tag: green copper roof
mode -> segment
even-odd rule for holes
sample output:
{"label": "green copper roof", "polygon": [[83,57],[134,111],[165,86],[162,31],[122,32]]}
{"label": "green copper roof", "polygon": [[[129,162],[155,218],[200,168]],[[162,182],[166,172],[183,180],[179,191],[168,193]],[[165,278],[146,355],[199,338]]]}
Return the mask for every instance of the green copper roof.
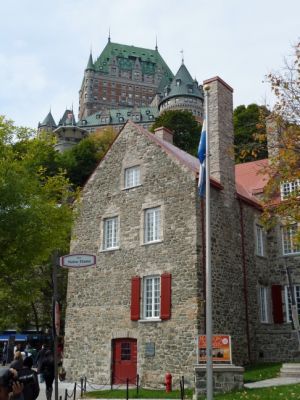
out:
{"label": "green copper roof", "polygon": [[150,75],[155,73],[157,66],[161,67],[164,75],[171,79],[173,78],[173,74],[157,50],[154,50],[108,42],[101,54],[95,62],[94,65],[96,71],[100,71],[104,73],[108,73],[108,67],[112,59],[112,58],[116,57],[117,61],[117,66],[121,69],[126,70],[130,70],[134,68],[136,58],[138,58],[141,63],[142,72]]}
{"label": "green copper roof", "polygon": [[177,96],[189,96],[198,97],[203,99],[203,93],[199,88],[197,83],[191,76],[189,72],[183,63],[180,67],[171,84],[168,91],[164,93],[164,97],[162,102],[172,97]]}
{"label": "green copper roof", "polygon": [[68,125],[75,126],[76,124],[76,122],[73,111],[68,109],[66,109],[63,115],[63,116],[60,120],[58,126],[64,126]]}
{"label": "green copper roof", "polygon": [[139,108],[123,108],[113,109],[102,111],[97,112],[89,116],[84,118],[76,124],[81,127],[97,126],[116,125],[122,124],[130,119],[138,123],[145,123],[154,122],[156,117],[158,116],[158,111],[157,107],[143,107]]}
{"label": "green copper roof", "polygon": [[91,52],[89,58],[88,63],[86,69],[87,70],[95,70],[95,69],[94,65],[93,60]]}
{"label": "green copper roof", "polygon": [[56,127],[56,124],[52,115],[51,111],[49,111],[49,112],[44,120],[40,125],[41,126]]}

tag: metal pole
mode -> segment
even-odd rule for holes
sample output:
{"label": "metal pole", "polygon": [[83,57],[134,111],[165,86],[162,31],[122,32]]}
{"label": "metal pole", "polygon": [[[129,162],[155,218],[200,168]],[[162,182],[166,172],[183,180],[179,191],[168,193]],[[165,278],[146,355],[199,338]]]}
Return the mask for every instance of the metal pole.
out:
{"label": "metal pole", "polygon": [[206,372],[207,380],[206,384],[207,390],[207,400],[213,400],[213,374],[212,351],[212,299],[211,266],[211,244],[210,209],[210,167],[209,130],[209,120],[208,109],[209,92],[210,86],[204,87],[206,111],[206,182],[206,198],[205,202],[206,220]]}
{"label": "metal pole", "polygon": [[52,275],[53,283],[53,307],[52,314],[53,322],[52,320],[53,337],[53,341],[54,341],[53,345],[54,351],[53,350],[54,356],[54,363],[55,391],[54,389],[55,400],[58,400],[58,357],[57,352],[58,342],[58,338],[56,333],[55,320],[55,309],[56,303],[58,299],[57,276],[57,254],[56,250],[53,254],[52,262],[53,266],[53,271]]}

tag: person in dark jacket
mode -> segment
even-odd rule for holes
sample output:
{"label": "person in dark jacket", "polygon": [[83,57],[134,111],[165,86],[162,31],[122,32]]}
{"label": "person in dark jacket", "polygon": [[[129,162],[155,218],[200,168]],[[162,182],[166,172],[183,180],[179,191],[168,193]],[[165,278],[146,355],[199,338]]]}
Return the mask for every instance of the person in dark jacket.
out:
{"label": "person in dark jacket", "polygon": [[33,364],[33,360],[32,357],[26,357],[23,362],[23,366],[19,371],[18,376],[21,377],[27,376],[28,377],[32,376],[32,381],[29,382],[24,385],[23,394],[24,400],[36,400],[38,396],[40,391],[37,373],[32,368]]}
{"label": "person in dark jacket", "polygon": [[40,368],[42,363],[45,356],[45,354],[47,350],[45,344],[43,344],[37,355],[35,360],[35,364],[37,368],[37,372],[39,375],[40,371]]}
{"label": "person in dark jacket", "polygon": [[14,370],[18,371],[22,368],[23,364],[23,359],[22,355],[20,351],[16,351],[14,356],[14,360],[11,362],[10,367],[11,368],[16,369]]}
{"label": "person in dark jacket", "polygon": [[47,400],[51,400],[53,387],[52,388],[55,375],[54,370],[54,358],[52,352],[48,349],[45,354],[45,356],[41,365],[40,372],[43,376],[45,381],[46,387],[46,398]]}
{"label": "person in dark jacket", "polygon": [[0,373],[0,400],[24,400],[23,395],[23,384],[17,381],[14,381],[11,386],[11,380],[13,375],[17,379],[17,371],[13,369],[3,368],[1,368]]}
{"label": "person in dark jacket", "polygon": [[2,365],[5,366],[8,360],[8,344],[5,340],[3,347],[2,354]]}

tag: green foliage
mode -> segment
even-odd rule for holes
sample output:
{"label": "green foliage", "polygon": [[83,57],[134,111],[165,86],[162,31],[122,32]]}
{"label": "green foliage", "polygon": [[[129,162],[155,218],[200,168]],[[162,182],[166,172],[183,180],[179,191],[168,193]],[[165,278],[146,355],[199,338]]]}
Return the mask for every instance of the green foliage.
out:
{"label": "green foliage", "polygon": [[76,186],[82,186],[88,178],[104,155],[115,138],[117,133],[111,128],[105,128],[89,135],[89,136],[70,149],[60,154],[56,155],[57,162],[60,168],[64,169],[71,182]]}
{"label": "green foliage", "polygon": [[245,368],[244,378],[244,382],[254,382],[277,377],[279,374],[282,363],[259,363],[258,364],[254,364],[250,365]]}
{"label": "green foliage", "polygon": [[[214,396],[215,399],[220,400],[279,400],[294,400],[292,399],[298,400],[300,397],[300,384],[293,384],[295,385],[276,386],[257,389],[246,389],[239,391],[235,391],[230,393],[222,394],[218,394]],[[204,400],[206,396],[203,396],[198,399],[200,400]]]}
{"label": "green foliage", "polygon": [[237,163],[252,161],[256,159],[262,159],[267,158],[267,149],[266,132],[265,119],[269,112],[266,107],[255,104],[251,104],[246,107],[245,105],[241,105],[235,108],[233,115],[234,133],[235,159]]}
{"label": "green foliage", "polygon": [[151,129],[152,133],[157,128],[163,126],[169,129],[173,132],[173,136],[174,144],[181,149],[195,156],[197,155],[197,151],[201,132],[201,126],[195,119],[192,113],[188,111],[184,110],[169,110],[161,114],[155,121]]}
{"label": "green foliage", "polygon": [[70,193],[70,183],[61,171],[54,174],[55,168],[51,165],[54,156],[52,143],[45,138],[35,138],[32,131],[22,128],[15,127],[12,122],[0,115],[0,271],[0,328],[11,326],[25,327],[37,321],[38,317],[34,312],[41,313],[40,306],[43,290],[49,286],[49,280],[46,275],[51,273],[49,258],[55,249],[67,250],[69,241],[72,221],[72,210],[69,203]]}

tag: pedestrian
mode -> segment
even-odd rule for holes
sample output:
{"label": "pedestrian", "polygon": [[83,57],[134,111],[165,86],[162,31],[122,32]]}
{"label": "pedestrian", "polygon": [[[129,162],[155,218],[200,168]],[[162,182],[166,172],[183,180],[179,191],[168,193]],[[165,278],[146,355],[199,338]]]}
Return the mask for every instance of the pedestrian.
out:
{"label": "pedestrian", "polygon": [[17,370],[5,368],[0,370],[0,400],[24,400],[23,393],[22,395],[23,390],[23,386],[20,382],[16,381],[17,374]]}
{"label": "pedestrian", "polygon": [[8,360],[8,342],[5,341],[3,345],[2,354],[2,365],[5,366]]}
{"label": "pedestrian", "polygon": [[23,392],[24,400],[36,400],[39,394],[40,390],[37,373],[32,368],[33,364],[33,360],[31,356],[25,358],[23,362],[23,366],[19,371],[18,376],[21,377],[27,376],[28,377],[32,377],[32,379],[27,383],[24,386]]}
{"label": "pedestrian", "polygon": [[43,361],[40,368],[40,373],[42,374],[45,381],[46,387],[46,398],[47,400],[51,400],[53,387],[52,388],[55,375],[54,368],[54,358],[52,352],[49,350],[47,350],[43,359]]}
{"label": "pedestrian", "polygon": [[[44,344],[42,344],[42,346],[38,353],[36,357],[35,364],[37,368],[37,373],[40,374],[40,368],[42,364],[43,360],[45,356],[46,350],[47,352],[46,345]],[[41,381],[42,377],[40,377],[40,382],[42,383],[43,382],[42,379]]]}
{"label": "pedestrian", "polygon": [[10,365],[10,368],[12,368],[18,371],[22,368],[23,364],[23,359],[22,355],[20,351],[16,351],[14,357],[14,359]]}
{"label": "pedestrian", "polygon": [[26,357],[27,357],[31,356],[30,349],[30,345],[27,343],[24,350],[25,356]]}
{"label": "pedestrian", "polygon": [[17,351],[21,352],[21,344],[19,343],[15,345],[14,348],[14,356]]}

